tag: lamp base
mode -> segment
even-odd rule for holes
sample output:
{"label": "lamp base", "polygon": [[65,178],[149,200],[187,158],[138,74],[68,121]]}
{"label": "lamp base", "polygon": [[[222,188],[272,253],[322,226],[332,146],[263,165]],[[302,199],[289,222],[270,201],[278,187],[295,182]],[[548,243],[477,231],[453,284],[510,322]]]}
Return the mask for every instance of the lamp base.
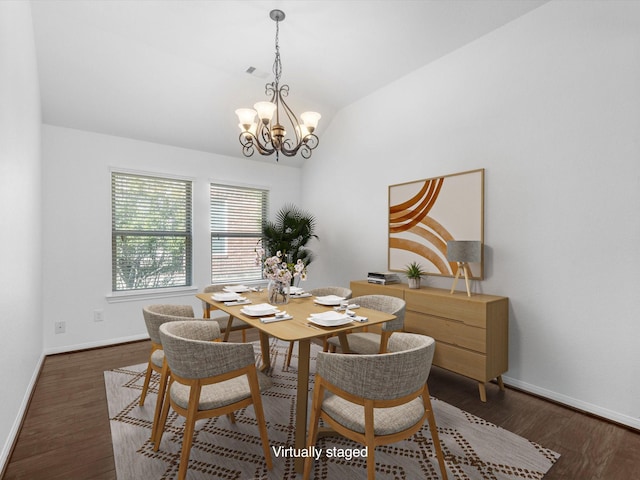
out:
{"label": "lamp base", "polygon": [[460,276],[460,272],[463,271],[466,287],[467,293],[468,298],[471,296],[469,279],[471,276],[471,271],[468,263],[464,262],[457,262],[458,268],[454,280],[450,293],[453,294],[455,290],[458,280]]}

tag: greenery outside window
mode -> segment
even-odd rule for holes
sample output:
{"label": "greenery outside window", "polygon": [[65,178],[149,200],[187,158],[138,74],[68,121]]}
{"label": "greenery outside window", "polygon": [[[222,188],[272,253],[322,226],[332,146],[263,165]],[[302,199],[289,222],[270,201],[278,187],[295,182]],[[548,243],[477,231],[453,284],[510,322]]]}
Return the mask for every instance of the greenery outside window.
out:
{"label": "greenery outside window", "polygon": [[192,182],[187,180],[117,172],[112,172],[111,180],[112,202],[112,288],[114,292],[123,291],[191,286],[192,280]]}
{"label": "greenery outside window", "polygon": [[262,236],[262,229],[267,217],[268,201],[268,191],[262,189],[216,184],[211,184],[210,189],[211,272],[211,283],[217,284],[224,283],[238,283],[262,280],[262,270],[261,265],[256,265],[256,259],[255,248]]}

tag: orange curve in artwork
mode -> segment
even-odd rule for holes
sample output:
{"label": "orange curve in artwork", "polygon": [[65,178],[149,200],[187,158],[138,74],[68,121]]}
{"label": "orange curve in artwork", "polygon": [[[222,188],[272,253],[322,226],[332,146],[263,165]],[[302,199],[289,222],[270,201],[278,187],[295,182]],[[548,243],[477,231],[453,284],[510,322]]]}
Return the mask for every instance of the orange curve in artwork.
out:
{"label": "orange curve in artwork", "polygon": [[448,263],[443,260],[436,252],[430,249],[425,245],[412,240],[397,238],[389,238],[389,247],[392,248],[409,251],[419,255],[434,265],[440,274],[449,274]]}
{"label": "orange curve in artwork", "polygon": [[389,247],[409,251],[422,257],[434,265],[440,274],[455,274],[457,269],[457,264],[454,262],[447,262],[442,259],[446,257],[446,248],[447,241],[454,239],[453,235],[441,224],[436,220],[428,216],[423,219],[422,223],[414,226],[408,231],[412,234],[426,241],[422,243],[415,240],[411,240],[392,237],[389,238]]}
{"label": "orange curve in artwork", "polygon": [[406,201],[396,205],[390,206],[390,216],[389,233],[396,233],[409,230],[420,222],[426,217],[438,198],[444,179],[425,180],[424,184],[418,193]]}

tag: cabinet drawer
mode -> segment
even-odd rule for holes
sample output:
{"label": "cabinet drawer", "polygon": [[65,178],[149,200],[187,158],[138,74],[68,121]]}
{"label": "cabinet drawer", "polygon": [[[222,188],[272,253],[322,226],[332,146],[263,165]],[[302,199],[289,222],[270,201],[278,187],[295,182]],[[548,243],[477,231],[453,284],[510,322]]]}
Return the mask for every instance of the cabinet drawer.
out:
{"label": "cabinet drawer", "polygon": [[484,328],[486,328],[487,316],[487,304],[492,302],[495,297],[483,295],[476,295],[468,297],[459,293],[451,295],[441,290],[433,289],[417,289],[413,291],[408,289],[404,291],[408,310],[419,311],[430,315],[458,320],[468,325]]}
{"label": "cabinet drawer", "polygon": [[404,298],[404,291],[400,284],[382,285],[365,282],[354,282],[356,281],[350,283],[350,288],[352,291],[352,296],[355,297],[365,295],[370,295],[374,294],[379,295],[386,295],[400,298]]}
{"label": "cabinet drawer", "polygon": [[433,362],[434,365],[444,368],[482,382],[487,382],[491,378],[487,376],[486,367],[486,356],[480,353],[467,350],[450,345],[443,342],[437,342]]}
{"label": "cabinet drawer", "polygon": [[470,326],[460,322],[423,314],[418,312],[407,311],[405,317],[405,331],[414,333],[418,333],[433,337],[438,341],[486,354],[487,340],[486,342],[487,331],[482,328]]}

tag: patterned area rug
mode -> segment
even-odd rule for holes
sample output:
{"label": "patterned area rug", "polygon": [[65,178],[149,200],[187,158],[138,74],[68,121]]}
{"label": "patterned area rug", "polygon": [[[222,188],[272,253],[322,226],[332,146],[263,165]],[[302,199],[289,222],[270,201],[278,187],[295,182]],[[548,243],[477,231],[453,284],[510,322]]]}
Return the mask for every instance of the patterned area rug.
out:
{"label": "patterned area rug", "polygon": [[[274,466],[270,472],[266,469],[252,405],[236,413],[236,425],[231,424],[226,416],[197,422],[187,478],[194,480],[207,479],[296,479],[292,458],[283,454],[293,445],[293,428],[295,412],[295,393],[297,366],[295,355],[288,371],[283,366],[288,344],[273,339],[271,343],[272,368],[269,373],[275,384],[262,395]],[[487,480],[541,479],[558,458],[558,454],[437,399],[432,399],[433,406],[450,479]],[[118,480],[167,479],[176,477],[182,438],[182,418],[171,411],[159,451],[155,453],[149,440],[157,390],[157,376],[153,381],[144,408],[138,405],[146,364],[104,372],[117,474]],[[427,424],[409,440],[376,448],[376,479],[440,479],[439,470]],[[328,437],[319,441],[317,447],[322,449],[323,457],[314,463],[313,478],[322,479],[366,478],[366,458],[359,457],[362,446],[341,437]],[[318,348],[312,344],[312,370]],[[257,364],[261,362],[259,347],[255,344]]]}

